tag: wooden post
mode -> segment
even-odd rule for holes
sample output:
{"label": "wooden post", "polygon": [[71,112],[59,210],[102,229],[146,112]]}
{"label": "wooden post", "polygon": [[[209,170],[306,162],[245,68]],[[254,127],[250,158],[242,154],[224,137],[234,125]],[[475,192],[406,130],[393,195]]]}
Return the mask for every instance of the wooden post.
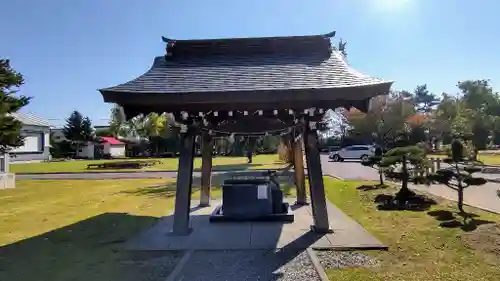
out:
{"label": "wooden post", "polygon": [[301,205],[306,205],[307,203],[305,184],[305,179],[304,166],[303,157],[302,138],[298,137],[293,139],[292,143],[293,151],[294,173],[295,177],[295,183],[297,190],[297,199],[296,204]]}
{"label": "wooden post", "polygon": [[308,124],[306,124],[304,132],[304,140],[306,159],[307,157],[308,171],[309,185],[314,225],[310,226],[312,231],[318,233],[330,233],[332,232],[329,225],[329,221],[326,202],[326,197],[324,187],[320,156],[318,145],[318,137],[315,130],[310,130]]}
{"label": "wooden post", "polygon": [[189,224],[190,207],[192,183],[193,164],[194,156],[194,145],[195,135],[191,128],[185,133],[181,133],[181,144],[176,187],[176,192],[174,216],[172,234],[177,235],[188,235],[191,231]]}
{"label": "wooden post", "polygon": [[213,139],[206,131],[202,135],[202,159],[201,178],[201,182],[200,207],[210,206],[210,199],[211,179],[212,165],[213,143]]}
{"label": "wooden post", "polygon": [[436,160],[438,159],[434,158],[430,158],[431,166],[431,173],[434,174],[435,174],[436,170],[436,165],[437,161]]}
{"label": "wooden post", "polygon": [[441,160],[442,159],[438,158],[436,160],[436,170],[440,170],[441,168]]}

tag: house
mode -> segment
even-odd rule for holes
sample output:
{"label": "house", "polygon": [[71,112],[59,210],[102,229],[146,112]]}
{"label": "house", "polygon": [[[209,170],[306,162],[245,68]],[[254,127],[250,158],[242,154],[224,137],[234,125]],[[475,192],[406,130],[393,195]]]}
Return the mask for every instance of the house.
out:
{"label": "house", "polygon": [[78,158],[79,157],[92,159],[95,158],[120,158],[125,157],[126,147],[125,143],[113,137],[99,137],[96,141],[92,142],[88,142],[80,147],[77,153]]}
{"label": "house", "polygon": [[10,152],[10,162],[35,161],[47,161],[51,159],[50,148],[50,126],[49,122],[31,114],[23,113],[12,113],[11,116],[22,123],[21,135],[24,137],[24,145],[14,148]]}
{"label": "house", "polygon": [[51,131],[52,136],[52,140],[55,142],[60,142],[66,140],[65,135],[64,137],[63,129],[61,128],[52,128]]}

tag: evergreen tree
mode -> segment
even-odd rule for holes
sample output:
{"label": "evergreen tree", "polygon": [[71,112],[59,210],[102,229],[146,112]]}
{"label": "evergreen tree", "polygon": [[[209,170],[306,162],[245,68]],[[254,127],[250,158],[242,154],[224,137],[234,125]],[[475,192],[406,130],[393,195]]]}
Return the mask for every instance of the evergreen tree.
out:
{"label": "evergreen tree", "polygon": [[94,131],[90,120],[88,117],[84,117],[81,113],[75,110],[66,121],[66,124],[63,129],[63,133],[66,138],[76,145],[76,151],[80,150],[79,149],[79,145],[88,141],[92,141],[94,138]]}
{"label": "evergreen tree", "polygon": [[417,110],[423,112],[430,112],[434,106],[438,105],[439,104],[439,100],[434,94],[430,93],[427,89],[427,84],[422,84],[424,85],[419,85],[415,88],[414,93],[414,101],[417,107]]}
{"label": "evergreen tree", "polygon": [[89,117],[84,117],[82,121],[81,128],[81,132],[83,141],[90,141],[94,140],[95,135],[94,134],[94,130],[91,121]]}
{"label": "evergreen tree", "polygon": [[19,87],[24,84],[23,76],[18,72],[11,68],[9,60],[4,59],[0,59],[0,154],[8,151],[10,147],[15,147],[23,145],[23,139],[20,133],[22,123],[13,118],[10,114],[16,112],[29,103],[30,99],[29,97],[21,96],[16,96],[14,95]]}
{"label": "evergreen tree", "polygon": [[83,117],[81,113],[75,110],[66,121],[66,124],[63,129],[63,133],[66,138],[67,139],[73,142],[83,142],[84,138],[82,133],[83,123]]}
{"label": "evergreen tree", "polygon": [[464,189],[470,186],[478,186],[483,185],[487,182],[486,179],[479,177],[475,177],[471,174],[482,171],[480,166],[474,166],[478,163],[466,155],[466,148],[461,140],[454,138],[451,143],[451,157],[443,160],[444,162],[450,164],[451,167],[438,170],[435,175],[430,175],[428,178],[432,181],[445,184],[447,186],[457,191],[457,198],[458,196],[457,205],[460,213],[465,214],[463,207],[464,203]]}

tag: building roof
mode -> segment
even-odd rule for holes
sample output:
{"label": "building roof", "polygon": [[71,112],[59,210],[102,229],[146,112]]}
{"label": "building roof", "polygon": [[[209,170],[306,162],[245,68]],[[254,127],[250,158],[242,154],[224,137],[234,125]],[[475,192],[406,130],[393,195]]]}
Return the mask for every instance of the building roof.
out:
{"label": "building roof", "polygon": [[[182,110],[190,109],[181,107],[190,104],[203,104],[218,103],[227,104],[248,106],[261,93],[259,103],[270,102],[280,103],[291,99],[298,104],[303,104],[305,108],[313,106],[302,101],[320,102],[324,100],[364,100],[380,94],[387,94],[391,86],[392,82],[362,74],[351,67],[340,52],[333,50],[329,36],[325,35],[311,36],[195,40],[172,40],[164,38],[167,43],[167,55],[155,57],[152,67],[147,72],[137,78],[126,83],[100,90],[106,102],[113,102],[124,106],[125,112],[132,107],[163,105],[164,111],[168,111],[165,105]],[[353,95],[353,89],[358,89],[357,94]]]}
{"label": "building roof", "polygon": [[124,145],[125,143],[113,137],[100,137],[101,144],[102,143],[106,143],[112,145]]}
{"label": "building roof", "polygon": [[163,56],[156,57],[152,66],[145,74],[129,82],[113,87],[102,89],[103,92],[124,92],[174,94],[179,93],[210,92],[222,91],[226,92],[237,91],[252,91],[330,88],[360,87],[381,84],[390,85],[390,82],[362,74],[349,66],[340,52],[332,51],[331,55],[327,57],[323,54],[311,54],[297,57],[290,55],[282,55],[278,56],[270,54],[248,57],[234,57],[220,56],[185,59],[170,61]]}
{"label": "building roof", "polygon": [[23,113],[17,112],[15,113],[11,113],[11,116],[15,118],[17,120],[21,122],[25,125],[35,126],[46,127],[50,127],[50,123],[47,121],[35,115],[28,113]]}

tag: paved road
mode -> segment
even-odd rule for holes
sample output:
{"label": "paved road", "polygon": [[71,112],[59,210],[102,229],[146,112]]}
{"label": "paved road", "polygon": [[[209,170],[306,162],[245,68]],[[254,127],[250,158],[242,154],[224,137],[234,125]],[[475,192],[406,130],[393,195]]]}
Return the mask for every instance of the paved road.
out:
{"label": "paved road", "polygon": [[327,155],[321,155],[321,162],[323,173],[328,175],[340,177],[344,179],[376,180],[380,178],[377,170],[370,167],[363,166],[357,161],[332,162],[329,160]]}

